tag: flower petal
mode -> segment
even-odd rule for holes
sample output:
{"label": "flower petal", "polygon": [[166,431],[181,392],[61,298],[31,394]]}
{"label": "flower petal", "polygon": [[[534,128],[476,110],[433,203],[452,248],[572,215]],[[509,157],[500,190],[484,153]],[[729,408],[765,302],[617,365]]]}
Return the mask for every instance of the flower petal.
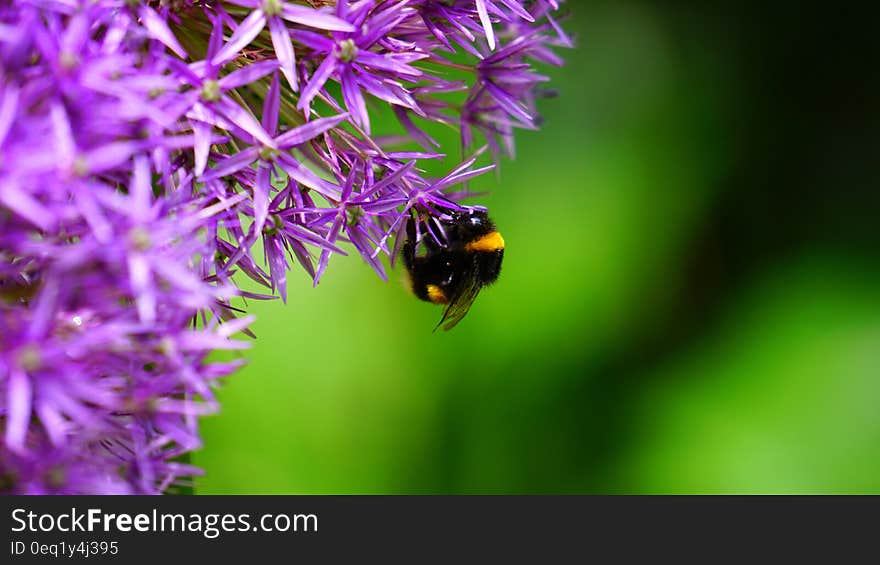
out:
{"label": "flower petal", "polygon": [[153,38],[161,42],[173,52],[183,59],[187,59],[187,53],[178,41],[164,19],[159,16],[153,9],[146,5],[143,5],[140,10],[140,16],[143,24]]}
{"label": "flower petal", "polygon": [[4,205],[17,214],[43,230],[49,230],[55,225],[56,217],[36,199],[10,180],[0,183],[0,204]]}
{"label": "flower petal", "polygon": [[280,18],[274,17],[269,18],[269,25],[274,51],[282,72],[290,85],[294,92],[298,91],[298,82],[295,64],[295,54],[292,42],[288,31],[283,21]]}
{"label": "flower petal", "polygon": [[207,181],[224,177],[250,166],[258,158],[258,149],[254,147],[250,147],[235,154],[227,157],[218,163],[212,168],[207,170],[203,176],[203,180]]}
{"label": "flower petal", "polygon": [[277,134],[279,116],[280,102],[280,86],[277,72],[274,76],[267,92],[263,107],[263,114],[261,122],[262,125],[269,135],[274,136]]}
{"label": "flower petal", "polygon": [[297,107],[300,110],[305,110],[332,74],[338,64],[335,55],[329,54],[324,60],[312,76],[310,80],[302,92]]}
{"label": "flower petal", "polygon": [[255,223],[254,232],[260,235],[268,215],[271,184],[271,165],[262,161],[257,169],[256,181],[253,186],[254,223]]}
{"label": "flower petal", "polygon": [[231,122],[243,130],[268,147],[276,147],[275,141],[271,138],[252,114],[225,96],[218,101],[214,103],[214,108]]}
{"label": "flower petal", "polygon": [[496,42],[492,24],[487,11],[486,0],[476,0],[476,6],[479,18],[484,29],[485,34],[490,50],[494,50],[496,46]]}
{"label": "flower petal", "polygon": [[356,78],[349,67],[343,70],[341,78],[343,98],[347,107],[353,118],[353,122],[363,127],[366,133],[370,134],[370,121],[365,102]]}
{"label": "flower petal", "polygon": [[20,453],[25,452],[25,442],[32,411],[32,389],[29,377],[20,368],[14,368],[10,371],[7,389],[6,411],[7,415],[6,422],[5,441],[10,450]]}
{"label": "flower petal", "polygon": [[227,75],[219,80],[219,85],[223,91],[231,90],[258,80],[274,71],[278,66],[278,62],[272,59],[250,64]]}
{"label": "flower petal", "polygon": [[278,136],[275,140],[279,149],[287,149],[292,148],[318,136],[334,127],[346,119],[350,115],[347,113],[337,115],[325,118],[321,118],[310,121],[305,124],[292,129]]}
{"label": "flower petal", "polygon": [[19,89],[14,85],[8,85],[3,89],[2,98],[0,101],[0,145],[1,147],[15,120],[19,96]]}
{"label": "flower petal", "polygon": [[212,65],[222,65],[230,61],[237,56],[242,49],[251,43],[252,40],[261,32],[265,25],[265,15],[261,9],[257,9],[252,12],[243,20],[224,46],[218,52],[211,60]]}
{"label": "flower petal", "polygon": [[354,26],[345,20],[321,11],[301,6],[285,3],[282,9],[282,17],[289,21],[313,28],[323,29],[332,31],[349,32],[355,31]]}
{"label": "flower petal", "polygon": [[191,120],[191,124],[194,132],[194,174],[198,177],[202,175],[206,169],[210,151],[212,130],[211,126],[203,122],[196,120]]}

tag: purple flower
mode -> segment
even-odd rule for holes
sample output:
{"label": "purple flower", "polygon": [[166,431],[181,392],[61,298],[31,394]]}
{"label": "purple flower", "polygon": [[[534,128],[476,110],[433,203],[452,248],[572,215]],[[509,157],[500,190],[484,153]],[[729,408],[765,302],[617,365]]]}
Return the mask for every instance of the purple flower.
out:
{"label": "purple flower", "polygon": [[537,129],[536,116],[533,110],[533,95],[539,84],[548,81],[548,77],[534,73],[525,58],[532,51],[541,47],[543,39],[540,35],[520,36],[477,64],[477,80],[470,92],[461,112],[463,147],[470,148],[474,142],[471,128],[475,127],[483,131],[497,155],[501,150],[495,139],[501,137],[508,155],[514,155],[513,132],[515,128]]}
{"label": "purple flower", "polygon": [[505,21],[509,21],[514,17],[521,18],[529,22],[533,22],[534,18],[520,4],[517,0],[475,0],[476,6],[480,21],[484,29],[486,38],[490,49],[494,50],[496,46],[496,39],[490,16],[490,12]]}
{"label": "purple flower", "polygon": [[395,51],[380,43],[390,31],[414,14],[414,10],[408,7],[406,2],[386,2],[375,8],[373,1],[357,1],[351,8],[344,1],[336,4],[337,17],[344,18],[356,29],[352,32],[335,32],[330,39],[312,32],[301,32],[296,38],[311,48],[314,55],[324,57],[321,63],[314,71],[299,100],[298,109],[308,111],[311,102],[332,76],[341,83],[343,98],[355,124],[362,126],[369,133],[369,118],[363,96],[364,91],[391,104],[413,108],[417,105],[400,81],[415,82],[424,73],[410,64],[429,56],[414,47],[394,45]]}
{"label": "purple flower", "polygon": [[[443,219],[468,196],[467,181],[495,166],[481,163],[480,132],[496,156],[513,152],[513,129],[538,127],[537,104],[545,77],[534,71],[534,63],[562,64],[553,48],[572,45],[555,18],[560,3],[552,0],[339,0],[331,10],[280,0],[137,2],[71,0],[63,2],[16,2],[0,5],[0,492],[156,494],[187,486],[201,471],[185,462],[189,452],[201,446],[198,418],[220,409],[213,390],[241,364],[208,361],[211,351],[247,349],[253,336],[236,297],[287,300],[288,271],[298,264],[318,285],[335,255],[357,254],[383,279],[399,253],[408,216],[417,212],[440,244]],[[421,130],[421,121],[460,128],[468,158],[441,179],[425,178],[422,163],[445,157],[438,142]],[[392,108],[407,136],[372,135],[370,102]],[[266,295],[238,289],[242,276],[268,288]]]}
{"label": "purple flower", "polygon": [[230,3],[254,9],[241,24],[223,47],[211,60],[215,66],[231,60],[261,32],[268,22],[272,44],[282,72],[293,90],[298,90],[295,55],[286,21],[316,29],[342,31],[352,31],[353,27],[347,22],[321,11],[278,0],[230,0]]}

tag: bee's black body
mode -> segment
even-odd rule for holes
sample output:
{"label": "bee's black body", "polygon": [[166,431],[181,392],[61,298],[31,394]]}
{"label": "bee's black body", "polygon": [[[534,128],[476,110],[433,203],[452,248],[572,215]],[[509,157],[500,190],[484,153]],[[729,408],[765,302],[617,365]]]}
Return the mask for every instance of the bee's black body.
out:
{"label": "bee's black body", "polygon": [[407,229],[407,240],[403,248],[403,258],[411,280],[413,292],[422,300],[447,305],[441,323],[446,331],[456,325],[465,315],[482,287],[492,283],[499,277],[504,251],[504,243],[494,224],[484,211],[453,212],[451,220],[441,222],[446,236],[445,244],[441,245],[431,237],[424,237],[422,242],[423,254],[417,254],[416,220],[410,217]]}

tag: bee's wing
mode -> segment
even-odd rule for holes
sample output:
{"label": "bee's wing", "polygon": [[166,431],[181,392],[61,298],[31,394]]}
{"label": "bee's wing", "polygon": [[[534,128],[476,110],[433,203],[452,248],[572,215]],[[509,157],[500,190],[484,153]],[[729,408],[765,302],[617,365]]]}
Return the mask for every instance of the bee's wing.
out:
{"label": "bee's wing", "polygon": [[434,331],[443,324],[443,331],[448,331],[460,322],[467,313],[482,287],[476,277],[471,277],[457,293],[453,300],[448,304],[440,321],[435,328]]}

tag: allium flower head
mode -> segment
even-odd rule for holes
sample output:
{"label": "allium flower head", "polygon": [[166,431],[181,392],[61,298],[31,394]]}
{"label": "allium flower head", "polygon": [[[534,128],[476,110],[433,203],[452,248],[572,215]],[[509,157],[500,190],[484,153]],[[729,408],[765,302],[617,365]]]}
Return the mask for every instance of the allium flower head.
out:
{"label": "allium flower head", "polygon": [[[534,71],[534,63],[562,64],[552,48],[571,46],[557,21],[561,3],[550,0],[218,0],[213,2],[141,0],[16,0],[0,5],[0,491],[19,493],[163,493],[188,484],[200,471],[186,462],[188,453],[200,447],[199,417],[218,411],[214,388],[241,363],[210,361],[211,351],[247,349],[253,338],[238,298],[287,300],[289,270],[302,267],[316,285],[328,272],[334,255],[358,255],[383,279],[399,253],[407,218],[416,213],[427,219],[464,206],[467,181],[495,166],[478,163],[486,144],[495,157],[514,153],[513,130],[539,127],[536,104],[546,77]],[[459,128],[465,153],[447,175],[429,179],[423,164],[449,155],[429,134],[434,123]],[[383,133],[372,109],[387,106],[408,135],[404,138]],[[239,290],[243,276],[267,288],[264,294]]]}

